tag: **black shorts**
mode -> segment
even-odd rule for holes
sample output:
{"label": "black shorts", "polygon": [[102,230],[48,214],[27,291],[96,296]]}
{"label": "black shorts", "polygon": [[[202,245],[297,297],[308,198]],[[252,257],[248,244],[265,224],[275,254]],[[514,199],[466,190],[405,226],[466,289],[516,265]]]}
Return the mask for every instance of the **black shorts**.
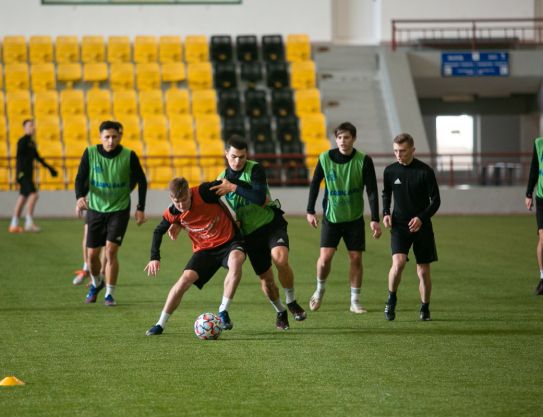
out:
{"label": "black shorts", "polygon": [[250,234],[245,236],[248,256],[254,271],[258,275],[264,273],[271,267],[272,263],[271,251],[274,247],[281,246],[289,247],[289,239],[287,231],[288,223],[281,214],[277,213],[271,223],[268,223]]}
{"label": "black shorts", "polygon": [[27,197],[31,194],[36,192],[37,190],[35,185],[31,177],[32,176],[24,176],[22,179],[18,180],[18,182],[20,186],[20,195]]}
{"label": "black shorts", "polygon": [[337,247],[342,237],[348,251],[365,251],[365,225],[364,218],[362,217],[354,221],[346,222],[333,223],[324,218],[322,222],[320,248],[337,248]]}
{"label": "black shorts", "polygon": [[228,268],[228,260],[231,252],[235,250],[239,250],[245,253],[245,246],[242,240],[236,238],[216,248],[201,251],[194,253],[183,270],[193,270],[198,274],[198,278],[193,284],[200,289],[210,280],[220,267]]}
{"label": "black shorts", "polygon": [[86,220],[88,227],[86,246],[90,248],[97,248],[105,246],[107,240],[120,246],[122,242],[127,229],[130,216],[130,209],[107,213],[103,213],[88,209]]}
{"label": "black shorts", "polygon": [[543,229],[543,199],[541,199],[537,197],[535,197],[536,214],[536,218],[538,230],[539,230]]}
{"label": "black shorts", "polygon": [[423,223],[419,231],[414,233],[410,232],[407,222],[401,222],[397,220],[393,220],[391,232],[391,249],[393,255],[399,253],[408,255],[411,246],[413,246],[413,250],[417,264],[427,264],[438,260],[432,224],[431,222]]}

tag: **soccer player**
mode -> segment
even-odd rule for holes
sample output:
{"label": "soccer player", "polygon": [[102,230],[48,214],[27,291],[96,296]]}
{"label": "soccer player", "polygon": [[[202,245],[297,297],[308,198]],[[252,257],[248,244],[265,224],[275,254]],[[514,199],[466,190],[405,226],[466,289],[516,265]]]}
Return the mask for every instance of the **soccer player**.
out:
{"label": "soccer player", "polygon": [[[33,216],[38,197],[38,193],[33,180],[34,166],[34,160],[38,161],[42,166],[48,169],[54,178],[58,175],[57,171],[42,158],[37,151],[36,144],[33,138],[35,131],[34,120],[28,119],[23,121],[24,136],[19,139],[17,143],[16,164],[16,171],[17,181],[20,186],[20,194],[17,199],[9,229],[9,233],[19,233],[24,231],[31,232],[38,232],[41,230],[38,226],[34,224]],[[28,202],[24,229],[18,224],[24,207]]]}
{"label": "soccer player", "polygon": [[[402,133],[394,138],[393,145],[394,152],[397,162],[386,167],[384,171],[384,187],[382,195],[383,203],[383,223],[386,228],[391,228],[391,242],[392,264],[388,277],[388,297],[384,313],[386,320],[394,320],[397,300],[397,290],[406,264],[409,251],[412,245],[416,261],[419,280],[419,289],[421,300],[420,319],[424,321],[431,320],[429,306],[432,287],[430,269],[430,264],[438,259],[431,219],[440,207],[440,197],[439,190],[433,169],[414,157],[415,150],[413,137],[406,133]],[[390,210],[392,197],[394,198],[394,208],[392,215]]]}
{"label": "soccer player", "polygon": [[532,210],[534,203],[533,192],[535,187],[537,186],[535,195],[536,217],[538,232],[538,241],[536,249],[536,257],[540,271],[540,279],[535,290],[535,295],[543,295],[543,178],[543,136],[535,139],[533,150],[529,177],[526,191],[525,204],[528,210]]}
{"label": "soccer player", "polygon": [[[101,144],[88,147],[83,154],[75,181],[76,201],[76,211],[80,214],[87,209],[87,220],[88,228],[86,246],[92,284],[85,299],[85,303],[95,303],[99,292],[106,286],[104,302],[106,306],[115,306],[114,292],[116,287],[119,272],[118,251],[124,238],[130,217],[130,192],[138,184],[138,202],[135,214],[135,221],[138,226],[146,221],[144,212],[147,187],[147,181],[138,157],[133,151],[120,145],[122,134],[122,125],[114,121],[103,121],[99,128]],[[100,273],[101,268],[100,253],[102,247],[105,247],[106,264],[105,279]]]}
{"label": "soccer player", "polygon": [[158,322],[146,332],[147,336],[162,334],[168,319],[179,305],[185,292],[193,285],[201,289],[214,275],[221,266],[229,269],[225,278],[223,297],[218,313],[223,328],[227,330],[232,329],[233,323],[229,316],[228,309],[241,278],[243,263],[245,259],[245,249],[240,235],[232,217],[217,195],[209,189],[213,183],[206,182],[190,189],[186,178],[179,177],[171,180],[169,184],[169,193],[172,204],[164,211],[162,221],[154,230],[151,252],[151,259],[145,268],[149,276],[156,276],[160,268],[160,248],[163,236],[167,231],[171,239],[176,239],[181,228],[185,229],[192,242],[193,255],[187,263],[181,276],[169,292]]}
{"label": "soccer player", "polygon": [[285,291],[287,306],[296,321],[306,320],[306,313],[296,300],[294,285],[294,275],[288,259],[289,253],[289,239],[287,231],[287,222],[284,218],[277,201],[272,201],[264,169],[256,162],[247,159],[247,143],[239,136],[233,135],[227,143],[225,153],[228,165],[227,169],[220,174],[221,183],[210,188],[220,196],[225,196],[229,205],[235,213],[246,242],[249,259],[255,272],[261,280],[261,286],[277,313],[276,324],[277,329],[285,330],[289,328],[288,315],[286,309],[282,303],[275,285],[272,267],[272,260],[278,271],[278,278]]}
{"label": "soccer player", "polygon": [[321,153],[311,182],[306,216],[309,224],[315,228],[319,225],[315,212],[315,206],[321,182],[325,179],[325,195],[323,201],[323,209],[324,213],[321,232],[320,255],[317,261],[317,287],[309,302],[310,309],[315,312],[321,306],[325,290],[325,284],[331,270],[331,264],[339,243],[343,237],[349,255],[350,311],[356,314],[368,312],[359,302],[363,276],[362,253],[365,249],[365,234],[363,190],[366,188],[371,214],[370,226],[373,238],[378,239],[382,234],[379,222],[379,203],[375,171],[372,158],[353,147],[357,137],[356,127],[347,121],[337,127],[334,132],[337,148]]}

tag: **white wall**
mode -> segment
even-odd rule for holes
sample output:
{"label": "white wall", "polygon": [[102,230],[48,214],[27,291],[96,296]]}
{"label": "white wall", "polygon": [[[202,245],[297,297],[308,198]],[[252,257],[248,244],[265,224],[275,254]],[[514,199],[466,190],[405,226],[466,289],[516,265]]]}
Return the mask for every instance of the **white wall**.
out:
{"label": "white wall", "polygon": [[112,35],[129,35],[142,34],[163,35],[178,34],[182,36],[189,34],[239,34],[308,33],[313,41],[329,41],[331,37],[331,0],[242,0],[242,4],[232,5],[179,5],[81,6],[42,6],[40,0],[0,0],[0,36],[22,34],[29,36],[34,34],[67,35],[101,34],[105,36]]}

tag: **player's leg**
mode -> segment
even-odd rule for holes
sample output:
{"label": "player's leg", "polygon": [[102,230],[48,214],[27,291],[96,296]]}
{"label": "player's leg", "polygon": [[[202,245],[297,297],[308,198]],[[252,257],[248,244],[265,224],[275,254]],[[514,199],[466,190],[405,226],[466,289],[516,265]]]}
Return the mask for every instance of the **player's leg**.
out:
{"label": "player's leg", "polygon": [[413,248],[417,264],[417,274],[419,278],[419,291],[421,300],[420,315],[420,319],[426,321],[431,320],[429,307],[432,288],[430,269],[430,264],[438,259],[432,225],[431,223],[425,223],[418,232],[415,233]]}
{"label": "player's leg", "polygon": [[535,290],[535,295],[543,295],[543,229],[538,229],[538,241],[536,251],[536,256],[538,264],[540,271],[540,279],[538,284]]}
{"label": "player's leg", "polygon": [[231,246],[232,250],[228,254],[227,262],[228,272],[224,281],[224,287],[222,300],[219,308],[218,313],[223,329],[228,330],[233,329],[233,323],[230,318],[228,311],[230,303],[234,296],[242,276],[242,266],[246,256],[244,248],[238,244],[237,246]]}
{"label": "player's leg", "polygon": [[[106,262],[105,269],[105,273],[106,291],[104,301],[107,306],[115,306],[114,293],[116,288],[118,277],[119,271],[119,267],[118,252],[120,247],[121,246],[117,244],[108,240],[104,249]],[[97,255],[100,257],[100,254]]]}
{"label": "player's leg", "polygon": [[98,293],[104,288],[105,284],[104,278],[101,274],[102,264],[101,266],[100,254],[102,247],[106,245],[107,227],[106,229],[107,215],[92,210],[88,210],[87,215],[87,227],[86,242],[87,260],[89,267],[91,282],[85,301],[87,303],[95,303]]}
{"label": "player's leg", "polygon": [[262,290],[272,305],[275,310],[277,315],[275,324],[277,329],[283,330],[287,330],[289,327],[288,314],[286,309],[282,303],[280,297],[279,290],[275,282],[273,271],[270,266],[267,270],[259,275]]}
{"label": "player's leg", "polygon": [[76,274],[72,281],[73,285],[79,285],[83,284],[85,280],[89,275],[89,262],[88,262],[86,246],[87,233],[88,227],[86,222],[84,225],[84,230],[82,242],[82,249],[83,265],[81,270],[76,270],[75,272]]}
{"label": "player's leg", "polygon": [[9,229],[8,229],[10,233],[18,233],[23,232],[23,228],[19,226],[19,220],[21,216],[23,209],[28,197],[22,194],[19,194],[15,205],[10,225]]}
{"label": "player's leg", "polygon": [[39,198],[37,191],[33,191],[28,197],[26,209],[25,226],[25,231],[34,232],[39,232],[40,228],[34,224],[33,218],[36,205]]}
{"label": "player's leg", "polygon": [[420,320],[427,321],[431,320],[429,306],[432,288],[430,268],[430,263],[426,264],[417,264],[417,274],[419,278],[419,290],[421,301],[420,316]]}
{"label": "player's leg", "polygon": [[360,298],[363,276],[362,251],[356,251],[348,250],[349,262],[349,276],[351,295],[351,300],[350,311],[356,314],[366,313],[368,311],[360,304]]}
{"label": "player's leg", "polygon": [[321,306],[326,287],[326,281],[330,273],[332,261],[337,249],[334,247],[321,247],[316,267],[317,275],[316,279],[317,283],[316,289],[312,295],[309,302],[310,310],[313,311],[317,311]]}
{"label": "player's leg", "polygon": [[[273,247],[271,250],[271,254],[273,262],[277,269],[278,279],[285,292],[286,298],[286,305],[296,321],[302,321],[306,319],[307,315],[303,308],[297,303],[294,286],[294,274],[289,262],[289,247],[282,245]],[[285,241],[288,245],[288,240]]]}

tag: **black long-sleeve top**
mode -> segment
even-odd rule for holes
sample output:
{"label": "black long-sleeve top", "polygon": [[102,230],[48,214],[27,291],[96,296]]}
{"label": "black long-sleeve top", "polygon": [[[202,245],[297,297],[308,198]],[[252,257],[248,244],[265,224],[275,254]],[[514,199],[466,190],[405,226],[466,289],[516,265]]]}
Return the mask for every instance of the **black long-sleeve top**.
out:
{"label": "black long-sleeve top", "polygon": [[[368,198],[371,215],[371,221],[375,221],[379,222],[379,206],[378,191],[375,171],[372,158],[365,154],[362,172],[364,184]],[[324,177],[324,171],[319,161],[316,166],[310,186],[307,208],[307,213],[311,214],[315,214],[315,206],[319,191],[320,185]],[[340,164],[348,163],[355,156],[356,149],[349,155],[344,155],[337,149],[333,149],[329,151],[329,156],[333,162]],[[328,201],[326,189],[323,201],[323,210],[326,211]]]}
{"label": "black long-sleeve top", "polygon": [[16,170],[17,178],[26,177],[31,177],[33,173],[33,163],[35,159],[46,168],[51,169],[51,167],[38,153],[35,142],[30,135],[25,135],[19,139],[17,143],[16,164]]}
{"label": "black long-sleeve top", "polygon": [[237,171],[232,170],[230,167],[227,168],[225,178],[232,183],[238,186],[235,193],[246,199],[252,203],[259,205],[263,205],[265,203],[267,196],[267,179],[266,174],[261,165],[257,163],[253,167],[251,174],[251,182],[250,184],[239,179],[243,172],[243,170]]}
{"label": "black long-sleeve top", "polygon": [[436,213],[440,205],[440,196],[438,186],[433,169],[418,159],[414,159],[409,165],[403,165],[397,162],[386,167],[384,171],[384,187],[382,195],[383,203],[383,215],[390,215],[391,200],[394,196],[394,210],[392,214],[393,219],[407,222],[416,216],[424,223],[430,221],[431,217]]}
{"label": "black long-sleeve top", "polygon": [[[132,191],[137,184],[138,186],[138,199],[137,210],[145,211],[145,207],[147,187],[147,180],[139,159],[133,150],[131,151],[130,158],[130,187]],[[75,182],[76,199],[86,196],[89,191],[89,176],[90,172],[88,150],[89,149],[85,149],[79,167]],[[101,155],[107,158],[113,158],[119,155],[122,150],[122,146],[117,146],[113,151],[109,152],[105,151],[102,145],[97,145],[97,149],[100,154]]]}
{"label": "black long-sleeve top", "polygon": [[526,197],[532,198],[534,188],[539,180],[539,163],[536,146],[534,144],[532,157],[529,176],[528,183],[526,191]]}

